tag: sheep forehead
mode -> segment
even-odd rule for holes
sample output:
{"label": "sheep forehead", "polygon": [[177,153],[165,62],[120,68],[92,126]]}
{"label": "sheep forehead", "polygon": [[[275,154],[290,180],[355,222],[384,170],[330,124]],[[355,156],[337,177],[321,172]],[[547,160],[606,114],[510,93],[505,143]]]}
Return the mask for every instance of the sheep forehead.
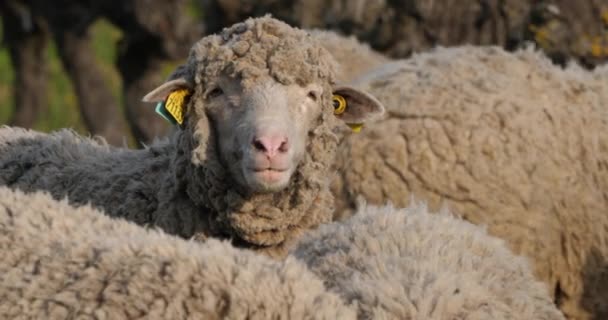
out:
{"label": "sheep forehead", "polygon": [[293,84],[289,85],[278,83],[269,78],[267,81],[263,81],[256,86],[247,88],[242,91],[244,94],[244,101],[245,105],[256,106],[259,108],[276,111],[277,108],[292,109],[298,114],[303,112],[305,98],[308,90],[313,88],[314,86],[301,87],[301,86]]}
{"label": "sheep forehead", "polygon": [[318,43],[305,32],[299,29],[293,28],[282,22],[268,17],[250,19],[226,29],[218,35],[207,36],[194,45],[191,51],[189,60],[190,64],[196,66],[195,82],[204,84],[214,79],[222,73],[242,79],[244,86],[253,85],[261,76],[269,76],[279,83],[304,85],[312,83],[334,83],[336,64],[331,55]]}

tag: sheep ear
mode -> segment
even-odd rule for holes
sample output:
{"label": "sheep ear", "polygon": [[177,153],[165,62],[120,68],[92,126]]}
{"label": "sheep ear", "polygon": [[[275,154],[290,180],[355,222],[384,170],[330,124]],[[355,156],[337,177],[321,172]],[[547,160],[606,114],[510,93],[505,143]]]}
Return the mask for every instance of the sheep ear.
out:
{"label": "sheep ear", "polygon": [[355,88],[347,86],[341,86],[334,89],[333,95],[334,113],[336,116],[350,126],[353,131],[358,132],[360,131],[364,123],[379,117],[384,114],[385,108],[378,100],[371,95],[365,92]]}
{"label": "sheep ear", "polygon": [[184,124],[184,119],[186,111],[186,107],[191,94],[191,90],[188,82],[182,78],[168,81],[150,92],[142,100],[145,102],[158,102],[155,111],[162,117],[171,123],[181,126]]}
{"label": "sheep ear", "polygon": [[164,101],[168,97],[171,92],[178,90],[186,89],[190,90],[191,89],[188,81],[183,78],[179,78],[177,79],[171,80],[164,83],[158,87],[154,89],[144,96],[142,100],[144,102],[160,102]]}

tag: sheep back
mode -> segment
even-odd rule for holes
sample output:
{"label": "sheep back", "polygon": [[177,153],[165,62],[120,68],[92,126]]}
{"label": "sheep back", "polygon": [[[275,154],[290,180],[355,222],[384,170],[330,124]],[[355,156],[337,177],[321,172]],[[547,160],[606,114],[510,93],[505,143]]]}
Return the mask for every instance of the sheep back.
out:
{"label": "sheep back", "polygon": [[317,29],[309,30],[312,37],[316,39],[323,47],[329,51],[338,63],[337,72],[337,80],[343,82],[348,82],[353,80],[378,66],[390,61],[390,59],[382,54],[374,50],[367,44],[360,42],[355,36],[345,36],[332,31]]}
{"label": "sheep back", "polygon": [[355,216],[343,223],[335,223],[322,226],[300,242],[293,254],[304,261],[315,274],[324,279],[330,290],[337,292],[349,303],[358,306],[360,318],[373,319],[565,319],[550,299],[546,286],[535,279],[526,260],[513,254],[501,240],[488,235],[484,229],[457,218],[447,213],[431,214],[424,205],[416,204],[404,209],[395,209],[390,206],[361,208]]}
{"label": "sheep back", "polygon": [[145,317],[155,319],[246,319],[294,318],[323,319],[354,319],[354,311],[345,306],[337,295],[327,292],[319,279],[292,257],[280,263],[244,250],[235,249],[227,243],[214,240],[202,244],[173,237],[154,230],[147,230],[126,221],[112,219],[87,206],[73,208],[65,201],[57,201],[42,193],[26,194],[0,187],[0,290],[0,319],[46,319],[92,317],[100,319],[125,319]]}
{"label": "sheep back", "polygon": [[357,80],[356,84],[374,94],[387,108],[386,118],[371,125],[360,134],[347,137],[341,146],[336,161],[339,178],[333,182],[332,189],[336,197],[337,217],[348,216],[356,207],[356,197],[360,195],[373,205],[391,202],[398,206],[406,206],[413,195],[428,202],[434,210],[445,203],[457,214],[475,224],[487,225],[490,234],[505,239],[512,250],[532,259],[536,275],[547,284],[560,308],[570,317],[586,319],[592,314],[601,318],[608,317],[608,304],[605,300],[608,275],[608,145],[607,81],[597,81],[601,76],[574,66],[563,69],[556,66],[538,52],[527,50],[509,53],[497,47],[442,48],[380,67]]}

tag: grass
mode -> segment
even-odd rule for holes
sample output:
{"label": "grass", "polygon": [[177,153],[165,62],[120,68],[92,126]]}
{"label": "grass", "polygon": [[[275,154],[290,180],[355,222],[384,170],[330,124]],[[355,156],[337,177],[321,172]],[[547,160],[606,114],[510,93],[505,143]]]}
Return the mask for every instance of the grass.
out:
{"label": "grass", "polygon": [[[9,52],[6,48],[1,48],[0,51],[0,124],[4,124],[8,122],[8,120],[12,113],[12,109],[14,104],[14,98],[12,90],[12,85],[14,78],[14,73],[11,64]],[[0,25],[0,33],[2,33],[1,24]]]}

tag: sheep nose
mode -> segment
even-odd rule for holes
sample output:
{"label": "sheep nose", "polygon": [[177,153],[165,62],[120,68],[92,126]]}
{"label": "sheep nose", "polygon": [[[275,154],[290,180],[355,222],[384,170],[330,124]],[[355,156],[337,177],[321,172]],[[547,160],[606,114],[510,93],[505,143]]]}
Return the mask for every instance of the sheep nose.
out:
{"label": "sheep nose", "polygon": [[265,135],[263,136],[255,137],[252,142],[253,146],[257,151],[261,152],[269,158],[273,158],[277,153],[285,153],[289,150],[289,146],[287,137],[282,135]]}

